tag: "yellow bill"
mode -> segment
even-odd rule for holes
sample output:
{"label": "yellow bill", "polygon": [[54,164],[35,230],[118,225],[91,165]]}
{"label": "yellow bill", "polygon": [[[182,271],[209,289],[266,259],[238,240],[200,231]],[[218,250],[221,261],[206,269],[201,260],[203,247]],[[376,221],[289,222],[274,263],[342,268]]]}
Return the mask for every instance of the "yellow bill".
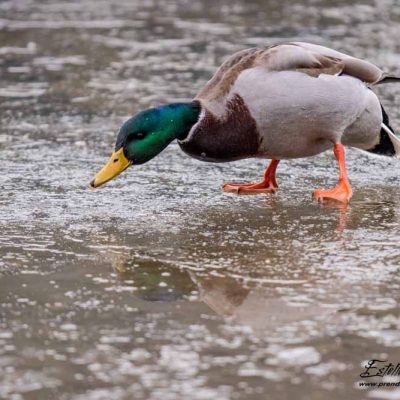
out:
{"label": "yellow bill", "polygon": [[113,153],[111,157],[107,163],[97,174],[93,180],[90,184],[91,188],[96,188],[114,178],[130,166],[131,162],[126,158],[123,152],[123,147],[121,149]]}

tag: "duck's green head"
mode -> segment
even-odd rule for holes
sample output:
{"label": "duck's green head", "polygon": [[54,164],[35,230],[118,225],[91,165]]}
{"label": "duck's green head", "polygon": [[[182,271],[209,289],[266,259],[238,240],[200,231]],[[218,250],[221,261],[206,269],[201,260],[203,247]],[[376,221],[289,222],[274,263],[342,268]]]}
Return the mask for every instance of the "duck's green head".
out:
{"label": "duck's green head", "polygon": [[108,162],[90,184],[91,187],[96,188],[117,176],[131,165],[137,165],[142,164],[152,159],[170,144],[175,139],[181,140],[185,139],[193,125],[198,121],[201,109],[200,103],[196,101],[189,103],[178,103],[149,109],[141,112],[126,121],[119,130],[114,152]]}

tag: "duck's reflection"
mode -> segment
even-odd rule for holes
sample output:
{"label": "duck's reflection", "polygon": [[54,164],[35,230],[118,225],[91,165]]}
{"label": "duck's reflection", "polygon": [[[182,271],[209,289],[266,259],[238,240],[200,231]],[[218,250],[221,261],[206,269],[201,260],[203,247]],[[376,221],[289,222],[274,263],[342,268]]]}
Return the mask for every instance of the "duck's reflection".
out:
{"label": "duck's reflection", "polygon": [[[397,208],[394,203],[355,202],[352,206],[335,205],[329,204],[317,207],[285,207],[275,202],[270,205],[271,210],[261,211],[254,208],[243,213],[209,209],[203,217],[206,223],[204,236],[198,224],[199,216],[192,217],[197,223],[195,232],[188,221],[182,221],[180,226],[172,232],[163,236],[157,247],[150,247],[152,232],[141,238],[120,235],[115,231],[101,237],[104,252],[113,253],[112,264],[124,286],[134,286],[133,296],[143,301],[168,303],[195,301],[207,306],[210,313],[233,318],[262,334],[280,329],[285,326],[307,322],[311,325],[326,320],[326,316],[332,320],[338,318],[338,311],[358,309],[364,296],[379,293],[381,276],[366,280],[360,269],[360,261],[364,257],[356,252],[360,235],[355,232],[377,230],[398,223]],[[355,270],[349,261],[353,250],[355,263]],[[279,211],[274,218],[270,218],[277,206]],[[374,253],[369,253],[369,260],[379,256]],[[347,246],[353,242],[353,235],[356,239],[355,246]]]}
{"label": "duck's reflection", "polygon": [[160,263],[154,260],[140,261],[134,258],[122,261],[120,257],[116,257],[113,262],[113,269],[118,272],[119,279],[123,281],[124,287],[128,283],[135,286],[134,296],[142,300],[153,302],[169,302],[190,301],[201,302],[209,308],[210,313],[223,317],[231,317],[238,323],[250,327],[255,335],[264,335],[269,331],[274,331],[283,325],[294,323],[333,312],[317,305],[295,303],[291,303],[290,298],[281,295],[273,288],[250,286],[232,277],[214,276],[183,269],[171,265]]}

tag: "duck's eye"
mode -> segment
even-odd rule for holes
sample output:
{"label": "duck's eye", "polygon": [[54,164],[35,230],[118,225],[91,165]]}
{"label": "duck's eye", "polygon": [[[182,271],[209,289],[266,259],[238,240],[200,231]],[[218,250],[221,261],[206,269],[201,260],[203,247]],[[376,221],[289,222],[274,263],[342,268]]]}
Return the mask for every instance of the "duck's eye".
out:
{"label": "duck's eye", "polygon": [[139,132],[135,134],[136,138],[141,139],[145,137],[143,136],[145,136],[143,132]]}

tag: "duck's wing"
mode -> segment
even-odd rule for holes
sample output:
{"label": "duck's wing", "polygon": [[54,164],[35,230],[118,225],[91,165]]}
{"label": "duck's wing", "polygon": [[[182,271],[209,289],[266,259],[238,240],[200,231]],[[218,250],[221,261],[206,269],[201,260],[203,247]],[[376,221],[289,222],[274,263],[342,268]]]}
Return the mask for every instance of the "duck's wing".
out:
{"label": "duck's wing", "polygon": [[323,46],[301,42],[294,42],[290,44],[297,46],[299,48],[324,57],[333,58],[339,60],[342,66],[341,74],[345,74],[359,79],[364,82],[372,85],[392,81],[399,80],[400,77],[388,74],[372,63],[346,54]]}
{"label": "duck's wing", "polygon": [[219,67],[213,76],[199,92],[196,96],[196,99],[202,100],[209,103],[223,102],[240,73],[245,70],[254,67],[257,60],[265,50],[257,48],[251,48],[237,52],[232,55]]}
{"label": "duck's wing", "polygon": [[224,100],[240,73],[248,68],[260,67],[268,71],[299,71],[314,77],[324,74],[337,75],[344,74],[352,76],[370,84],[374,84],[399,78],[386,75],[381,69],[371,63],[322,46],[299,42],[295,42],[264,48],[253,48],[237,52],[228,58],[219,68],[211,79],[201,91],[195,97],[215,106],[219,103],[223,104]]}

